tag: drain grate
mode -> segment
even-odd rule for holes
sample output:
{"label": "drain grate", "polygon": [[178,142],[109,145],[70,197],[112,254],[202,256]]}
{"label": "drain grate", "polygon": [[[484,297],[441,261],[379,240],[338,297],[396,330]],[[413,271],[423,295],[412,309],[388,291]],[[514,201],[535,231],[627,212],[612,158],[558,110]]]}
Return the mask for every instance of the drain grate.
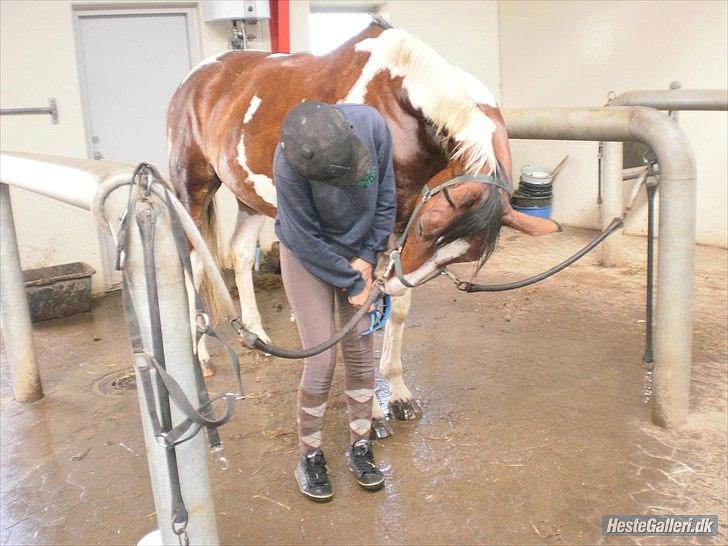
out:
{"label": "drain grate", "polygon": [[112,395],[117,395],[127,391],[136,390],[136,378],[133,369],[127,369],[110,373],[101,378],[95,385],[95,390],[101,394]]}

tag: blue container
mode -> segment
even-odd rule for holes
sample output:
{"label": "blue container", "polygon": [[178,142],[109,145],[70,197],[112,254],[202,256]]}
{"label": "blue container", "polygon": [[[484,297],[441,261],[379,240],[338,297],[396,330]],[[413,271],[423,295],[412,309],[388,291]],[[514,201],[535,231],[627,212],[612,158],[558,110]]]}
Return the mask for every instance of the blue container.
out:
{"label": "blue container", "polygon": [[514,209],[525,214],[548,219],[551,217],[552,207],[548,206],[549,207],[514,207]]}

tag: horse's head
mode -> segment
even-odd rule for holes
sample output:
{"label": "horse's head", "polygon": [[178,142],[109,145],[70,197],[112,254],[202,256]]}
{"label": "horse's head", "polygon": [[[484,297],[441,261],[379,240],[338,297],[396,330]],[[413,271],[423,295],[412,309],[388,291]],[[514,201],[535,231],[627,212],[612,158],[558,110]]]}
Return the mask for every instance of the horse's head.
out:
{"label": "horse's head", "polygon": [[[403,239],[400,260],[402,273],[408,283],[415,285],[424,281],[450,263],[476,261],[476,270],[482,266],[495,249],[502,222],[504,209],[502,191],[496,186],[466,176],[457,178],[454,184],[437,191],[426,198],[419,208],[415,206]],[[431,192],[457,176],[448,168],[436,174],[425,186]],[[386,284],[387,293],[398,296],[406,287],[394,271]],[[422,203],[424,194],[419,194],[417,203]]]}

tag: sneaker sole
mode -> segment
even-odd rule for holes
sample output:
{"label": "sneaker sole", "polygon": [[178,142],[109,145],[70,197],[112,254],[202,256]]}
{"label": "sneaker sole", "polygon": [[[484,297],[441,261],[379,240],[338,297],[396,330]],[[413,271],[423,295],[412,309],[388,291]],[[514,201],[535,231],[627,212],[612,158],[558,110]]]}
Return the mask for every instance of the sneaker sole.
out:
{"label": "sneaker sole", "polygon": [[298,472],[294,472],[297,484],[301,493],[306,497],[311,500],[315,502],[322,503],[328,502],[333,499],[333,492],[329,495],[316,495],[306,491],[302,487],[299,479]]}

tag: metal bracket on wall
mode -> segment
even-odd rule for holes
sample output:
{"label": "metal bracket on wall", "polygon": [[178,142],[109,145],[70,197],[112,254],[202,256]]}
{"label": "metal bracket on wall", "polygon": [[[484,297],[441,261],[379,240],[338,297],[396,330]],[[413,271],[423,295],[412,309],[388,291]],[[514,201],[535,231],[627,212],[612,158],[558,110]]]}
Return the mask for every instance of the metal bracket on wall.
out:
{"label": "metal bracket on wall", "polygon": [[50,115],[52,124],[54,125],[58,124],[58,112],[56,100],[55,98],[49,98],[49,107],[29,108],[10,108],[0,109],[0,115],[27,115],[46,114]]}

